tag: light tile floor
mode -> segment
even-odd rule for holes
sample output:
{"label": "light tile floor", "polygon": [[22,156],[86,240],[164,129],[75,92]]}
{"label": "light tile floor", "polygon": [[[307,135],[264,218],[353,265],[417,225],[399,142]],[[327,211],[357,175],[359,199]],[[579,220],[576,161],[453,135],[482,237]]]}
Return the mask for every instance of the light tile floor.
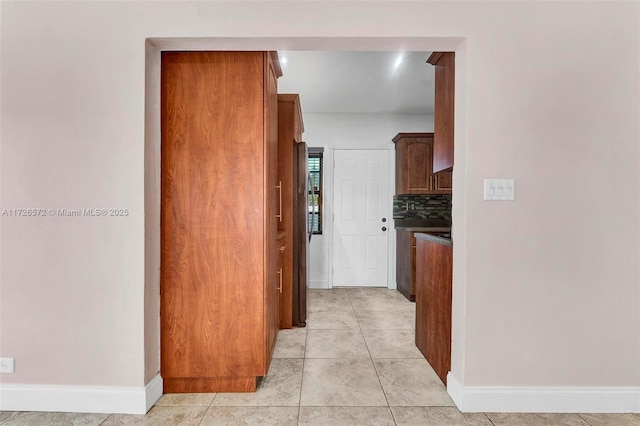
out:
{"label": "light tile floor", "polygon": [[309,327],[280,331],[268,376],[261,380],[256,393],[180,394],[165,394],[146,415],[50,413],[30,412],[0,412],[0,425],[31,425],[35,426],[58,425],[261,425],[347,426],[354,425],[517,425],[640,426],[640,414],[554,414],[484,413],[462,414],[455,407],[435,373],[415,346],[413,326],[415,306],[396,291],[373,288],[309,290]]}

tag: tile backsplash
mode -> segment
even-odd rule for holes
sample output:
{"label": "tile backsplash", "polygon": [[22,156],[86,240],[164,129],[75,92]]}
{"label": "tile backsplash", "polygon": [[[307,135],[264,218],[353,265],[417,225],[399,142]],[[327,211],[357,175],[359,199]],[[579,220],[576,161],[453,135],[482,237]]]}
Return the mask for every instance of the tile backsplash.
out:
{"label": "tile backsplash", "polygon": [[444,195],[395,195],[393,200],[393,219],[426,219],[433,220],[437,219],[444,220],[451,222],[451,195],[448,194]]}

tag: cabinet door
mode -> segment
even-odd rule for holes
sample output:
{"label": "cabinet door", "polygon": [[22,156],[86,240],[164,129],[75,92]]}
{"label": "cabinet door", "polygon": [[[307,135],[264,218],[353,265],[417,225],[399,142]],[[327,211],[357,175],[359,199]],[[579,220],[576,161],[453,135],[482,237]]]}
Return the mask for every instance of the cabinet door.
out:
{"label": "cabinet door", "polygon": [[282,238],[281,240],[280,238],[278,246],[279,256],[278,255],[277,274],[279,295],[278,296],[277,310],[279,314],[278,319],[279,324],[283,322],[283,290],[285,275],[284,269],[285,267],[285,253],[287,249]]}
{"label": "cabinet door", "polygon": [[451,366],[451,335],[452,247],[420,239],[417,243],[416,298],[416,316],[415,339],[416,345],[445,385],[448,373]]}
{"label": "cabinet door", "polygon": [[264,65],[262,52],[162,52],[161,88],[162,140],[161,185],[161,366],[165,392],[201,391],[205,392],[255,390],[255,377],[265,373],[264,346],[264,282],[267,275],[264,269],[264,219],[263,204],[255,201],[265,199],[263,116],[264,104],[263,89]]}
{"label": "cabinet door", "polygon": [[414,294],[412,287],[412,279],[414,268],[412,261],[413,254],[411,250],[411,231],[397,230],[396,235],[396,279],[398,291],[411,301],[414,301]]}
{"label": "cabinet door", "polygon": [[455,52],[434,52],[427,62],[432,63],[435,67],[435,90],[434,113],[434,144],[433,173],[452,168],[454,159],[454,88],[455,66]]}
{"label": "cabinet door", "polygon": [[277,170],[278,140],[278,115],[277,80],[278,76],[272,56],[269,52],[265,52],[265,76],[264,97],[266,106],[265,115],[265,168],[266,186],[270,196],[266,199],[267,223],[267,232],[265,233],[264,252],[267,268],[265,275],[265,335],[266,341],[265,368],[263,372],[266,376],[275,344],[280,321],[280,310],[279,306],[280,294],[277,273],[278,252],[277,243],[278,216],[280,209]]}
{"label": "cabinet door", "polygon": [[452,171],[444,171],[433,174],[433,190],[439,192],[447,193],[451,193],[452,189]]}
{"label": "cabinet door", "polygon": [[292,243],[293,252],[291,256],[293,264],[292,267],[292,325],[297,326],[306,326],[307,308],[306,302],[307,276],[308,224],[307,189],[307,161],[308,151],[305,142],[294,145],[294,170],[293,174],[294,178],[293,234]]}
{"label": "cabinet door", "polygon": [[411,285],[410,289],[411,301],[415,301],[416,287],[416,246],[417,244],[415,234],[417,233],[412,231],[410,234],[410,255],[411,253],[410,262],[411,272],[410,281],[410,285]]}
{"label": "cabinet door", "polygon": [[[282,238],[287,249],[284,254],[283,275],[281,315],[279,325],[279,329],[290,329],[294,323],[294,313],[293,269],[294,261],[292,248],[294,244],[294,198],[297,194],[294,185],[294,165],[297,160],[296,141],[301,141],[302,121],[300,102],[298,94],[278,94],[278,173],[281,186],[281,197],[282,217],[279,222],[279,232],[285,234]],[[304,160],[306,166],[306,156]]]}
{"label": "cabinet door", "polygon": [[430,178],[432,170],[432,165],[430,161],[424,161],[432,158],[433,154],[431,141],[425,140],[413,140],[409,139],[406,144],[406,159],[405,163],[406,171],[406,193],[413,194],[422,194],[430,192]]}
{"label": "cabinet door", "polygon": [[429,194],[432,190],[431,176],[432,172],[433,144],[433,134],[429,133],[400,133],[393,140],[396,145],[396,194]]}

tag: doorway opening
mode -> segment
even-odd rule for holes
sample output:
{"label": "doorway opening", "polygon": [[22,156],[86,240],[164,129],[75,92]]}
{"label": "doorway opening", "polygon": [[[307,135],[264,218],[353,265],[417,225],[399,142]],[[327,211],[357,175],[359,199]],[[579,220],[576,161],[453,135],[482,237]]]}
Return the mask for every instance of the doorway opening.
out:
{"label": "doorway opening", "polygon": [[[306,50],[312,49],[321,51],[344,50],[394,51],[406,50],[429,51],[459,51],[463,38],[437,38],[417,37],[396,39],[392,38],[373,39],[367,38],[318,38],[312,40],[301,38],[237,39],[218,38],[214,39],[148,39],[146,44],[145,155],[145,359],[145,381],[149,382],[159,371],[159,314],[160,254],[160,55],[163,50]],[[457,323],[460,338],[464,335],[463,305],[456,307],[455,300],[464,300],[465,283],[459,278],[454,280],[454,293],[460,293],[463,297],[454,297],[453,317],[454,331]],[[460,240],[454,253],[454,276],[465,277],[465,264],[455,259],[464,260],[464,242]],[[464,200],[461,196],[453,205],[454,220],[459,226],[455,231],[464,236],[464,220],[455,220],[464,210]],[[453,371],[456,358],[461,360],[464,347],[462,339],[456,341],[455,336],[452,343]],[[454,179],[456,183],[464,181],[464,161],[458,161]],[[465,137],[463,130],[456,133],[456,151],[464,149]],[[456,110],[456,123],[464,122],[461,114],[465,107],[458,102]],[[464,100],[464,85],[457,85],[457,96]],[[458,66],[457,73],[462,74],[465,66]],[[393,252],[394,245],[392,240],[388,246]],[[463,188],[457,184],[456,189],[463,193]]]}

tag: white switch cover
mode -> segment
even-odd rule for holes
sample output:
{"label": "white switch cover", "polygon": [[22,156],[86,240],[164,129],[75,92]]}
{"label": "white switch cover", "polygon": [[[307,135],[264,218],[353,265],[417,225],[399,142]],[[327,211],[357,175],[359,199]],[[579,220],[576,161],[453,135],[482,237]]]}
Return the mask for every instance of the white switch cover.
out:
{"label": "white switch cover", "polygon": [[14,373],[14,358],[0,358],[0,373]]}
{"label": "white switch cover", "polygon": [[484,200],[514,200],[514,194],[515,190],[514,185],[514,179],[484,179]]}

